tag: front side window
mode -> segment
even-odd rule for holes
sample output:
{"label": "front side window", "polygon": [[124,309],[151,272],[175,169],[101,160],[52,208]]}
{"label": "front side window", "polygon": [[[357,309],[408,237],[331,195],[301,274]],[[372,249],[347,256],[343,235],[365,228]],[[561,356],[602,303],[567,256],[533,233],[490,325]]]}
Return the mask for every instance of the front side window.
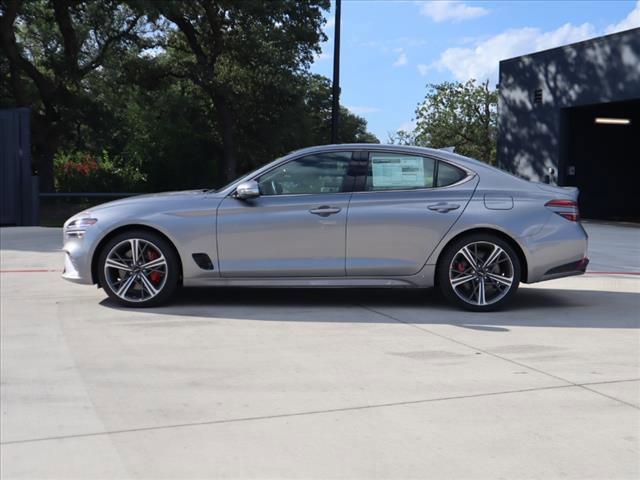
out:
{"label": "front side window", "polygon": [[401,190],[421,188],[432,188],[434,185],[434,172],[435,162],[433,159],[424,157],[391,153],[372,153],[370,157],[369,169],[366,180],[365,191]]}
{"label": "front side window", "polygon": [[283,195],[306,194],[339,193],[351,190],[353,178],[349,173],[349,167],[352,154],[348,152],[337,152],[333,153],[323,153],[305,156],[288,162],[264,174],[257,180],[262,195]]}

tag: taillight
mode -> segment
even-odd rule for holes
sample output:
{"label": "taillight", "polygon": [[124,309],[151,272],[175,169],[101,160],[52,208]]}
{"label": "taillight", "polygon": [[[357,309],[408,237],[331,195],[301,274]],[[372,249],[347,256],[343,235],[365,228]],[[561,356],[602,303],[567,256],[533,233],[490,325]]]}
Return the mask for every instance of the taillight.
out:
{"label": "taillight", "polygon": [[550,209],[555,213],[570,221],[578,222],[580,218],[579,213],[578,206],[577,202],[571,200],[561,199],[555,199],[546,203],[545,206]]}

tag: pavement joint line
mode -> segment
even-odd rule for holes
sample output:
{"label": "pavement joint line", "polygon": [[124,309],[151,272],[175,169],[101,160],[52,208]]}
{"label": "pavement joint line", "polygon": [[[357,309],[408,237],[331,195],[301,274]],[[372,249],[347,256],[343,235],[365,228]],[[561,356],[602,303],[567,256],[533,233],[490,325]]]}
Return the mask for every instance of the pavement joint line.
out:
{"label": "pavement joint line", "polygon": [[519,366],[542,374],[560,381],[562,381],[570,385],[582,388],[588,391],[631,407],[635,409],[640,409],[640,407],[632,403],[589,388],[585,386],[587,384],[580,384],[559,376],[515,360],[508,358],[485,349],[476,347],[472,345],[453,338],[443,334],[437,333],[427,328],[423,327],[419,324],[402,320],[391,315],[374,309],[363,304],[359,304],[360,307],[371,312],[388,318],[405,325],[413,327],[422,331],[479,352],[492,356],[496,358]]}
{"label": "pavement joint line", "polygon": [[97,437],[121,434],[194,427],[201,426],[226,424],[265,420],[326,414],[391,407],[405,406],[453,400],[469,399],[523,393],[581,387],[588,385],[596,385],[631,382],[640,381],[640,377],[631,379],[613,380],[578,384],[554,385],[502,391],[442,397],[396,402],[336,408],[330,409],[247,417],[163,425],[116,430],[83,433],[28,439],[4,441],[0,445],[11,445],[92,437]]}

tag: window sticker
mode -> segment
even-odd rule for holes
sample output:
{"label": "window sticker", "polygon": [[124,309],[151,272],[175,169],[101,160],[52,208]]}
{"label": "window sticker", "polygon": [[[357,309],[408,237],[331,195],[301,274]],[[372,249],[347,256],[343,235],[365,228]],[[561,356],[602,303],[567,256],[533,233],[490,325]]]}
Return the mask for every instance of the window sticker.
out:
{"label": "window sticker", "polygon": [[374,188],[412,188],[424,186],[425,179],[424,166],[424,160],[422,157],[396,156],[391,155],[387,156],[379,155],[372,156],[372,183]]}

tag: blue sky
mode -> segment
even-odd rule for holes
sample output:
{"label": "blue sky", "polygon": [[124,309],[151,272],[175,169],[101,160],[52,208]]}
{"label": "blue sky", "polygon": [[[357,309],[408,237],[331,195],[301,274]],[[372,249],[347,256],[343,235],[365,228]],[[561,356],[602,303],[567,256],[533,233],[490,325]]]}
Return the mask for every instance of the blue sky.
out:
{"label": "blue sky", "polygon": [[[489,79],[492,86],[496,85],[499,60],[640,26],[640,0],[566,1],[452,1],[342,0],[341,103],[368,120],[369,129],[385,144],[389,132],[410,128],[414,110],[418,102],[424,98],[427,84],[448,80]],[[312,71],[331,77],[333,52],[333,12],[328,12],[325,32],[330,39],[322,45],[323,52],[312,65]]]}

